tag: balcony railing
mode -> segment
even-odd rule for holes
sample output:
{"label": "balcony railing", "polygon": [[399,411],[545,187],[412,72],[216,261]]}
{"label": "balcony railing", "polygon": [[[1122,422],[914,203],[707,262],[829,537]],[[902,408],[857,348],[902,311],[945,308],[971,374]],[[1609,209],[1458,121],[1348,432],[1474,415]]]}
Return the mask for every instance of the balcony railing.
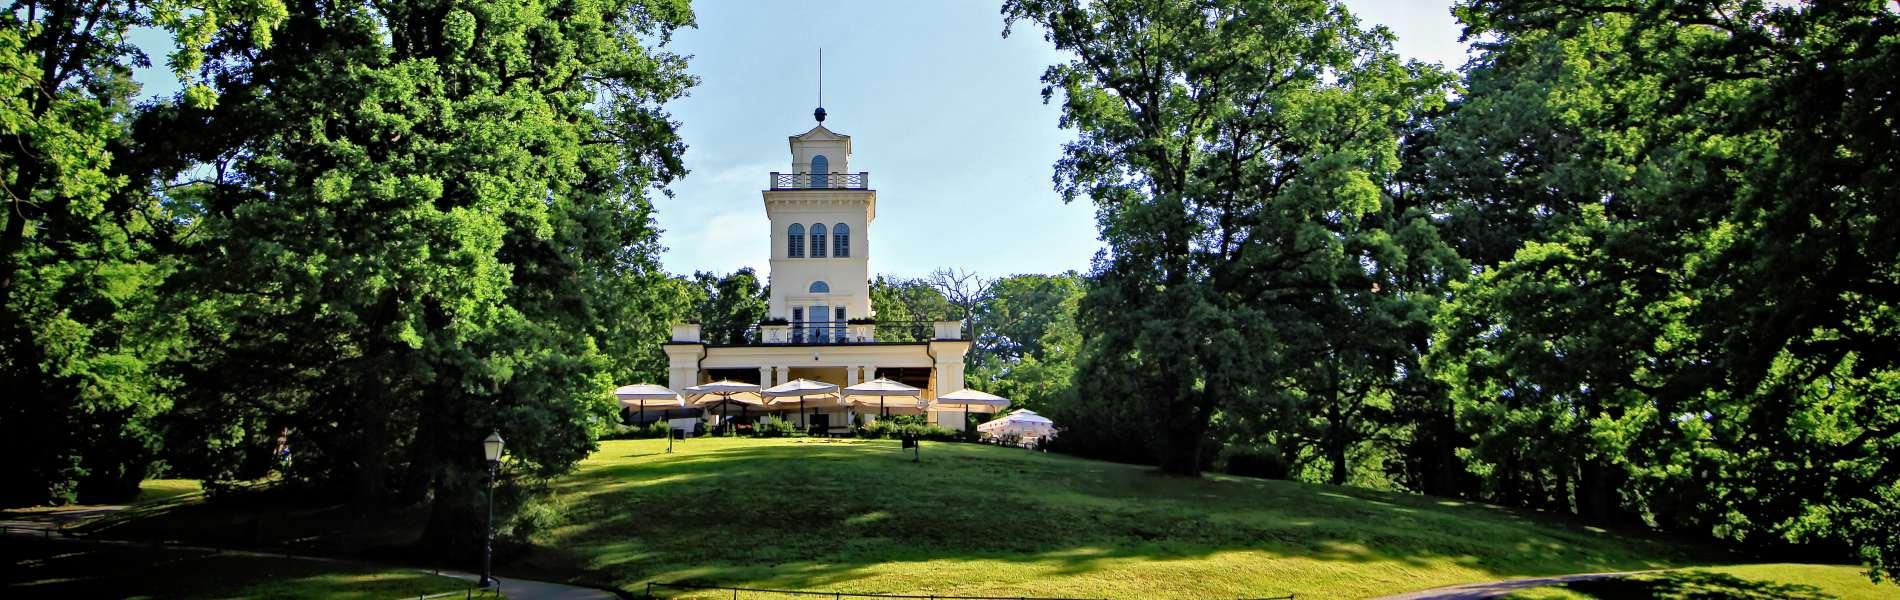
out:
{"label": "balcony railing", "polygon": [[926,342],[935,340],[962,339],[961,321],[937,321],[881,322],[768,323],[751,327],[739,332],[710,332],[702,339],[698,324],[675,325],[672,342],[707,343],[717,345],[770,345],[781,344],[798,345]]}
{"label": "balcony railing", "polygon": [[869,172],[849,173],[789,173],[772,172],[770,175],[769,190],[834,189],[869,190],[868,182]]}

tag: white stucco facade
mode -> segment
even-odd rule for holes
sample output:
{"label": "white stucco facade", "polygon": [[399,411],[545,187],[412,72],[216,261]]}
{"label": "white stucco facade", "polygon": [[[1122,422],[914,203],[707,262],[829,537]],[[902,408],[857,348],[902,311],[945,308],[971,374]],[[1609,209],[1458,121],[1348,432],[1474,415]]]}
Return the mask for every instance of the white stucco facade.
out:
{"label": "white stucco facade", "polygon": [[[870,301],[870,240],[877,213],[877,193],[869,184],[869,173],[851,173],[851,138],[820,125],[789,138],[790,171],[772,173],[761,199],[770,224],[769,297],[768,318],[741,344],[704,344],[697,324],[677,324],[665,349],[669,362],[669,387],[677,390],[718,379],[735,379],[770,386],[801,377],[846,386],[885,376],[923,389],[926,400],[963,387],[964,358],[970,348],[956,320],[919,324],[878,323]],[[835,404],[809,403],[804,408],[780,407],[775,411],[802,427],[812,423],[838,429],[850,423],[854,414]],[[930,421],[954,428],[963,427],[961,411],[931,412]]]}

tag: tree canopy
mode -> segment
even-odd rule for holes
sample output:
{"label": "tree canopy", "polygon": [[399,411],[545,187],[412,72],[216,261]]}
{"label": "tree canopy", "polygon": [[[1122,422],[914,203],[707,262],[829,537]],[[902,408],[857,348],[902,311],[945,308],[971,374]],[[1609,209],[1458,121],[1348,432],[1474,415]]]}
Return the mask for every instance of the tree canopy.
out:
{"label": "tree canopy", "polygon": [[1056,166],[1056,187],[1067,200],[1085,196],[1095,203],[1105,250],[1098,258],[1081,312],[1085,346],[1077,384],[1084,396],[1129,398],[1157,425],[1149,437],[1164,470],[1198,474],[1208,460],[1207,431],[1216,416],[1242,398],[1274,399],[1299,394],[1289,384],[1308,361],[1326,361],[1320,320],[1346,295],[1370,290],[1380,270],[1376,262],[1394,257],[1368,248],[1386,235],[1375,223],[1389,217],[1380,182],[1397,170],[1398,127],[1416,110],[1442,100],[1449,77],[1432,67],[1403,61],[1390,50],[1390,30],[1364,27],[1340,5],[1323,0],[1271,2],[1077,2],[1062,0],[1017,0],[1004,4],[1007,21],[1035,23],[1072,60],[1050,67],[1043,77],[1045,100],[1061,99],[1063,126],[1078,133]]}

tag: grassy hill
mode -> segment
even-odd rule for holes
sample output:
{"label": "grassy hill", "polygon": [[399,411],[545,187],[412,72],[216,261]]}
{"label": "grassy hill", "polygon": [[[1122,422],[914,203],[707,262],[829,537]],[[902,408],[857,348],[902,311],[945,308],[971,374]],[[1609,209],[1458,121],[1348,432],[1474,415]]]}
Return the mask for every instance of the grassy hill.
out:
{"label": "grassy hill", "polygon": [[511,568],[637,589],[647,580],[835,591],[1106,597],[1242,597],[1295,593],[1310,597],[1362,597],[1464,582],[1533,575],[1647,569],[1728,562],[1715,553],[1642,535],[1605,531],[1491,506],[1355,489],[1228,477],[1189,480],[1158,475],[1150,469],[1005,448],[960,444],[927,444],[920,464],[890,441],[695,439],[666,454],[664,440],[611,441],[557,487],[566,524],[537,540],[539,549]]}
{"label": "grassy hill", "polygon": [[[1367,597],[1461,583],[1543,575],[1724,565],[1741,561],[1720,551],[1637,532],[1607,531],[1540,514],[1406,494],[1221,476],[1197,480],[1158,475],[1149,468],[988,446],[928,442],[918,464],[895,441],[701,438],[682,442],[668,455],[665,440],[610,441],[556,486],[553,502],[562,524],[537,535],[533,549],[496,567],[504,574],[640,590],[650,581],[847,592],[1110,598],[1232,598],[1298,594],[1302,599]],[[398,564],[430,561],[404,546],[419,534],[425,514],[411,510],[366,519],[332,507],[285,508],[269,501],[205,504],[182,495],[83,527],[100,535],[287,547],[310,553],[365,556]],[[1873,587],[1845,566],[1761,565],[1730,572],[1743,581],[1805,582],[1818,586],[1815,598],[1900,597],[1891,583]],[[1632,597],[1631,590],[1703,589],[1720,581],[1686,571],[1631,588],[1552,588],[1525,597]],[[1736,584],[1730,591],[1754,593],[1769,587]]]}

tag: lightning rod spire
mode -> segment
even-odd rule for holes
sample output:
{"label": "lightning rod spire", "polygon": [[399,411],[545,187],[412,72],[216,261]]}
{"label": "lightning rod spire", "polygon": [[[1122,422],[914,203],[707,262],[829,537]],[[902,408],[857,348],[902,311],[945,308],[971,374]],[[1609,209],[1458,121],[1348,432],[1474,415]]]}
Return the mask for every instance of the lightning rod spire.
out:
{"label": "lightning rod spire", "polygon": [[823,83],[823,55],[822,48],[820,46],[818,56],[818,107],[813,113],[816,120],[821,123],[826,119],[826,112],[822,105]]}

